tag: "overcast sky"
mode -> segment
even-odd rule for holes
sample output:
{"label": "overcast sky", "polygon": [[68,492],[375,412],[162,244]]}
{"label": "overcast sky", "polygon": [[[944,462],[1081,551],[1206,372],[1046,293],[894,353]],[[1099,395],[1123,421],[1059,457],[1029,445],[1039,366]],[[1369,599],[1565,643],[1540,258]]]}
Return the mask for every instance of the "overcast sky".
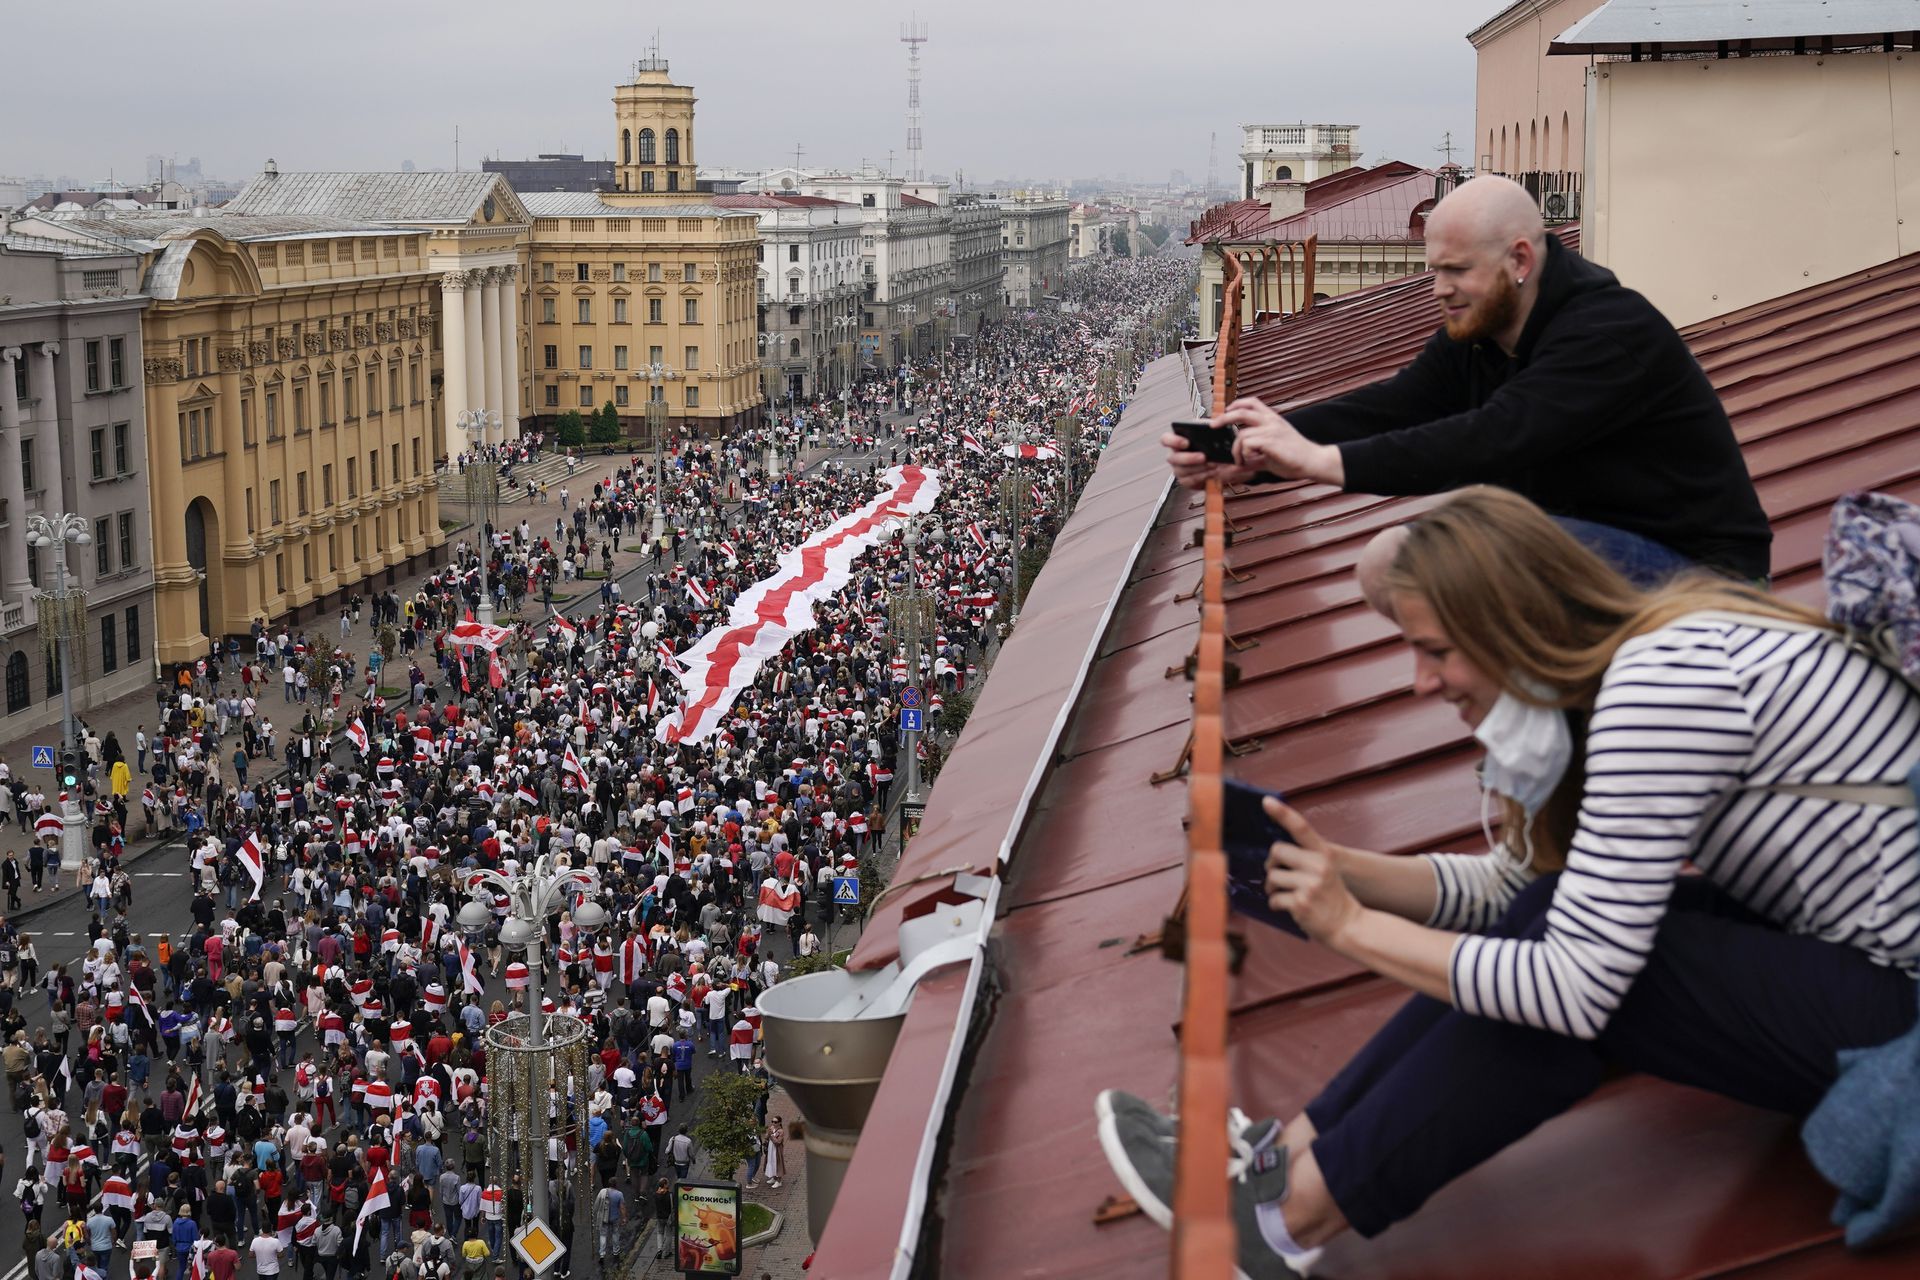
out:
{"label": "overcast sky", "polygon": [[[626,0],[337,0],[319,7],[247,0],[188,0],[179,6],[99,0],[81,22],[66,4],[8,6],[8,72],[0,84],[0,174],[143,179],[148,153],[200,157],[209,175],[244,179],[271,155],[283,170],[452,167],[455,124],[460,127],[460,165],[560,150],[607,156],[613,143],[611,90],[658,35],[676,81],[697,88],[699,163],[754,168],[791,163],[798,142],[805,166],[904,165],[906,52],[898,37],[910,7],[878,0],[724,0],[645,6]],[[1462,143],[1472,132],[1474,58],[1463,34],[1503,7],[1501,0],[1218,0],[1197,4],[1118,0],[970,0],[917,6],[931,37],[922,52],[926,170],[975,178],[1119,176],[1163,182],[1174,168],[1198,182],[1207,170],[1209,131],[1218,133],[1220,183],[1232,183],[1240,123],[1315,121],[1360,124],[1363,159],[1435,164],[1443,131]]]}

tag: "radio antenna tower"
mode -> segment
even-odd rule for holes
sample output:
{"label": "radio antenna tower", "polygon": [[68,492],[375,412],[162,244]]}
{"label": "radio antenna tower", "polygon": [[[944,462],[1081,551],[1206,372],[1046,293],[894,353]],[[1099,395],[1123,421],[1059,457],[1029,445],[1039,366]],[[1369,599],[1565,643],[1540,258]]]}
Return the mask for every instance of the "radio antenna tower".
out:
{"label": "radio antenna tower", "polygon": [[901,26],[900,41],[908,45],[907,154],[909,180],[915,182],[923,181],[920,88],[920,46],[928,40],[927,25],[915,20]]}

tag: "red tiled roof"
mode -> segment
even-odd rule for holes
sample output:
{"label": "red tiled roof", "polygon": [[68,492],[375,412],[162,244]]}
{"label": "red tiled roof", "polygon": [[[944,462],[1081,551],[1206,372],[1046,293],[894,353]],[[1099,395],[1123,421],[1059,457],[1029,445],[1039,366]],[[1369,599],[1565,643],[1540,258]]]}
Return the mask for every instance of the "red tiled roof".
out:
{"label": "red tiled roof", "polygon": [[[1199,498],[1166,488],[1156,439],[1165,420],[1191,411],[1186,370],[1171,357],[1149,368],[1088,491],[1034,590],[897,876],[996,863],[1001,830],[976,828],[1022,786],[1065,694],[1073,708],[1006,866],[991,969],[950,1104],[943,1073],[954,1060],[966,970],[948,969],[917,995],[814,1270],[835,1280],[887,1274],[924,1157],[931,1187],[923,1233],[904,1241],[927,1274],[1154,1277],[1166,1274],[1168,1236],[1139,1214],[1096,1227],[1093,1211],[1116,1187],[1093,1136],[1092,1095],[1108,1085],[1165,1099],[1177,1075],[1178,967],[1130,944],[1159,927],[1183,887],[1185,785],[1147,780],[1178,760],[1190,723],[1189,685],[1177,675],[1194,644]],[[1420,1214],[1371,1243],[1345,1238],[1329,1251],[1328,1273],[1391,1277],[1893,1276],[1920,1270],[1920,1239],[1860,1259],[1843,1252],[1826,1214],[1833,1197],[1802,1158],[1794,1121],[1642,1077],[1625,1077],[1440,1193]],[[1411,664],[1388,624],[1363,607],[1350,568],[1369,536],[1435,500],[1392,500],[1298,485],[1235,494],[1227,623],[1239,676],[1225,703],[1233,775],[1282,789],[1333,838],[1397,853],[1478,844],[1471,741],[1447,708],[1411,695]],[[1866,486],[1920,499],[1920,254],[1688,328],[1684,334],[1726,403],[1774,531],[1775,582],[1789,595],[1816,599],[1827,505],[1844,490]],[[1254,926],[1233,994],[1234,1100],[1254,1114],[1293,1115],[1405,998],[1405,991],[1309,944]],[[1418,276],[1346,296],[1244,334],[1240,391],[1283,403],[1319,399],[1388,373],[1413,357],[1435,325],[1426,279]],[[884,963],[900,909],[932,897],[926,887],[897,894],[863,938],[855,964]],[[1090,665],[1075,642],[1105,591],[1125,585]],[[1137,516],[1158,510],[1149,535],[1137,544]],[[945,1130],[930,1157],[929,1118]]]}
{"label": "red tiled roof", "polygon": [[838,206],[853,207],[845,202],[812,195],[760,193],[733,193],[713,196],[713,203],[718,207],[738,209],[771,209]]}
{"label": "red tiled roof", "polygon": [[906,207],[938,207],[937,202],[924,199],[911,194],[903,192],[901,196],[901,204]]}
{"label": "red tiled roof", "polygon": [[1388,240],[1421,239],[1423,228],[1413,215],[1435,201],[1435,173],[1403,162],[1390,161],[1372,168],[1350,168],[1305,184],[1305,209],[1275,222],[1264,198],[1234,200],[1209,209],[1193,224],[1187,243],[1252,243],[1302,241],[1313,234],[1325,239]]}

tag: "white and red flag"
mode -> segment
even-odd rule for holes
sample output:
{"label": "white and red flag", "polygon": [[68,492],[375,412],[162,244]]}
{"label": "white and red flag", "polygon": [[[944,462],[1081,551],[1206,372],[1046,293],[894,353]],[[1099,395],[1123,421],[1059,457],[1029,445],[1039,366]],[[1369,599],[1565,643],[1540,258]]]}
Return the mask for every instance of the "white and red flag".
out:
{"label": "white and red flag", "polygon": [[685,585],[688,594],[700,608],[705,609],[711,607],[711,596],[705,587],[697,578],[690,576]]}
{"label": "white and red flag", "polygon": [[1057,459],[1060,455],[1058,449],[1049,445],[1021,444],[1006,444],[1000,450],[1003,457],[1025,460],[1046,461]]}
{"label": "white and red flag", "polygon": [[264,881],[264,860],[257,833],[249,833],[237,851],[239,861],[253,882],[253,891],[248,901],[258,900]]}
{"label": "white and red flag", "polygon": [[466,994],[484,994],[484,983],[478,976],[475,960],[470,947],[463,939],[458,945],[458,957],[463,979],[463,989]]}
{"label": "white and red flag", "polygon": [[447,642],[462,647],[475,646],[491,651],[510,640],[513,634],[511,628],[476,622],[464,621],[455,624],[446,635]]}
{"label": "white and red flag", "polygon": [[584,768],[570,744],[566,749],[563,760],[563,772],[577,778],[582,789],[586,791],[590,786],[590,781]]}
{"label": "white and red flag", "polygon": [[365,1222],[391,1206],[384,1169],[376,1168],[369,1183],[366,1195],[357,1216],[353,1250],[356,1254]]}
{"label": "white and red flag", "polygon": [[367,751],[369,746],[369,736],[363,721],[357,717],[346,726],[346,735],[357,752],[364,755]]}
{"label": "white and red flag", "polygon": [[967,451],[986,456],[988,451],[971,432],[961,431],[960,438],[963,448]]}
{"label": "white and red flag", "polygon": [[648,717],[654,716],[659,705],[660,697],[657,685],[653,677],[649,676],[648,680],[646,700],[646,713]]}

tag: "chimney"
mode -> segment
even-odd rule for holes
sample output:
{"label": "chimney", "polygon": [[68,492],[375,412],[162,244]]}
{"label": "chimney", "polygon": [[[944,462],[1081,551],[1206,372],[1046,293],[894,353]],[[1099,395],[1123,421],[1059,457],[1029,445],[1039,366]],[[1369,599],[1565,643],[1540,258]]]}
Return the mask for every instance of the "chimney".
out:
{"label": "chimney", "polygon": [[1305,188],[1307,183],[1300,181],[1273,181],[1260,184],[1256,187],[1256,196],[1268,205],[1271,220],[1277,221],[1303,212],[1306,205]]}
{"label": "chimney", "polygon": [[278,177],[279,173],[276,162],[273,158],[269,158],[265,164],[263,176],[270,179],[274,179]]}

